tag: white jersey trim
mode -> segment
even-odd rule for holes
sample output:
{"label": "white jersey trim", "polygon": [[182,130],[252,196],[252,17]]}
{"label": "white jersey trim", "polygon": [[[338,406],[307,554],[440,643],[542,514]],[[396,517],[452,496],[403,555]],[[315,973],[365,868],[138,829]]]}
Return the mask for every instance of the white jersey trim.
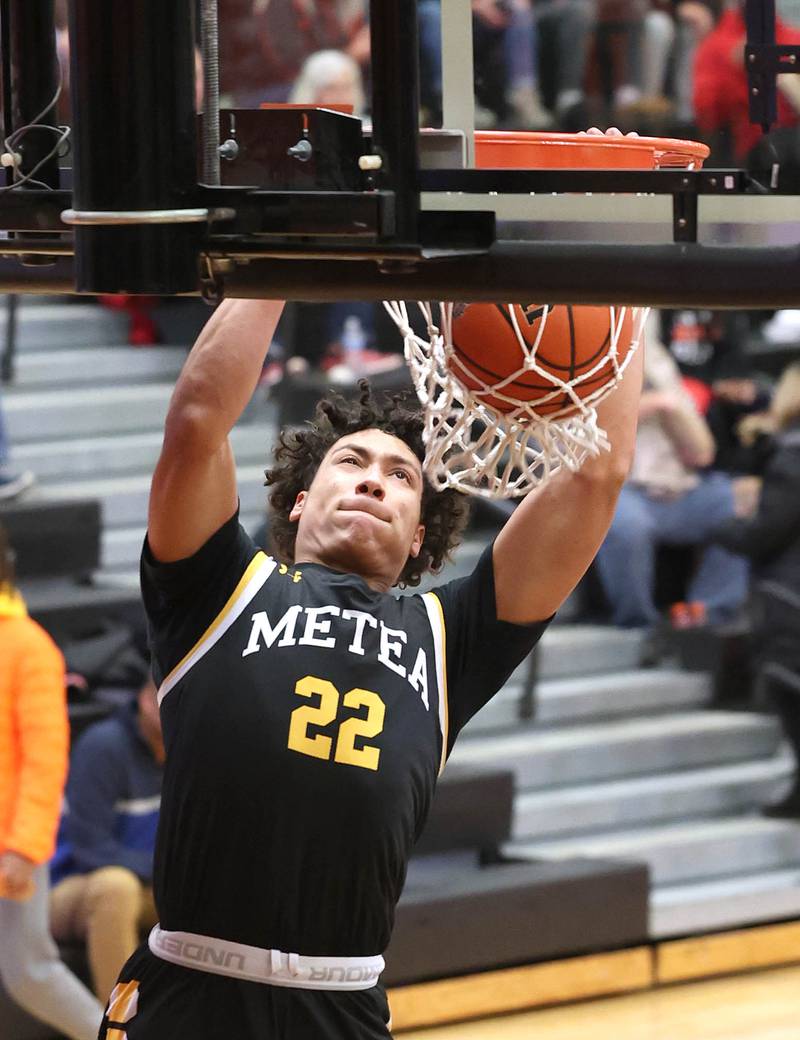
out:
{"label": "white jersey trim", "polygon": [[239,617],[264,585],[277,566],[277,562],[260,551],[250,563],[234,593],[201,638],[183,659],[162,682],[158,692],[158,701],[159,705],[176,684],[182,680],[188,672],[222,637]]}
{"label": "white jersey trim", "polygon": [[440,601],[434,593],[425,593],[421,597],[426,610],[431,628],[433,641],[438,693],[438,717],[442,740],[442,749],[439,770],[440,775],[447,760],[448,728],[448,714],[446,660],[446,634],[444,616]]}

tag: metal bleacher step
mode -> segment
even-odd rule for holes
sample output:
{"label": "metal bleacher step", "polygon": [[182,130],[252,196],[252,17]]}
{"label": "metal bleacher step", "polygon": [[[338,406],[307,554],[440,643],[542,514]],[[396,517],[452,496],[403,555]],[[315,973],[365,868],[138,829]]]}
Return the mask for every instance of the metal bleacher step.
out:
{"label": "metal bleacher step", "polygon": [[800,822],[770,819],[754,816],[689,821],[591,836],[578,836],[553,841],[511,842],[503,850],[515,858],[552,861],[581,856],[647,862],[652,884],[657,887],[707,879],[800,867]]}
{"label": "metal bleacher step", "polygon": [[[637,669],[632,671],[571,678],[544,680],[536,684],[534,696],[534,720],[538,726],[564,725],[641,714],[667,713],[707,705],[711,695],[711,680],[707,674],[685,672],[674,669]],[[470,721],[464,732],[473,735],[519,725],[519,702],[524,690],[521,684],[510,682]],[[543,645],[552,635],[547,632],[543,638]]]}
{"label": "metal bleacher step", "polygon": [[515,773],[517,791],[563,786],[686,769],[772,757],[778,749],[780,734],[778,723],[771,717],[741,713],[696,711],[648,718],[636,718],[551,730],[540,730],[530,725],[510,733],[465,740],[457,745],[452,757],[453,762],[474,765],[503,765]]}
{"label": "metal bleacher step", "polygon": [[164,346],[135,349],[125,346],[91,346],[79,348],[28,352],[23,352],[16,361],[15,386],[21,390],[94,385],[116,382],[126,384],[159,381],[174,383],[187,354],[187,347]]}
{"label": "metal bleacher step", "polygon": [[[26,443],[14,446],[14,460],[20,467],[29,468],[36,474],[41,485],[51,479],[78,478],[152,472],[159,454],[163,434],[161,429],[145,431]],[[231,439],[237,462],[242,463],[262,461],[266,465],[270,446],[274,437],[274,427],[269,424],[239,424],[232,432]]]}
{"label": "metal bleacher step", "polygon": [[[537,688],[535,717],[538,724],[552,724],[642,714],[653,714],[679,711],[707,705],[711,697],[711,678],[707,674],[686,672],[675,669],[635,669],[630,671],[541,681]],[[547,635],[543,641],[543,648],[547,646]]]}
{"label": "metal bleacher step", "polygon": [[114,434],[162,429],[172,388],[170,384],[131,386],[127,385],[73,389],[66,393],[61,391],[15,391],[4,395],[4,410],[11,441],[15,446],[30,441],[62,440],[79,437],[105,436],[111,430]]}
{"label": "metal bleacher step", "polygon": [[[642,650],[643,636],[641,630],[626,630],[594,625],[551,625],[542,641],[540,648],[539,679],[574,678],[581,675],[597,675],[608,672],[622,672],[638,668]],[[521,681],[526,666],[524,662],[511,679]]]}
{"label": "metal bleacher step", "polygon": [[[114,344],[127,345],[129,320],[127,315],[90,303],[56,302],[52,300],[34,303],[31,299],[24,299],[18,304],[17,325],[17,349],[20,355],[24,352],[41,350],[48,351],[95,345],[109,346]],[[5,337],[7,324],[7,309],[0,306],[0,338]]]}
{"label": "metal bleacher step", "polygon": [[[105,528],[144,526],[146,517],[151,478],[149,474],[93,479],[47,484],[47,497],[53,500],[83,498],[100,500]],[[267,491],[263,484],[263,466],[248,465],[239,467],[240,480],[239,493],[242,511],[254,512],[267,507]]]}
{"label": "metal bleacher step", "polygon": [[754,874],[743,874],[732,877],[712,878],[700,882],[660,886],[651,893],[649,917],[649,931],[653,939],[664,939],[717,931],[763,922],[800,917],[800,863],[789,869],[764,871]]}
{"label": "metal bleacher step", "polygon": [[[73,388],[66,392],[56,390],[38,391],[14,391],[4,395],[4,411],[12,444],[92,437],[135,432],[158,431],[162,430],[173,385],[166,382],[152,384]],[[245,422],[254,421],[275,424],[275,405],[268,400],[246,415]]]}
{"label": "metal bleacher step", "polygon": [[[145,533],[145,522],[134,526],[102,531],[101,539],[101,557],[102,565],[98,577],[107,578],[115,582],[122,581],[127,584],[137,584],[139,579],[138,570],[139,558]],[[241,525],[252,535],[260,524],[264,514],[255,513],[240,514]]]}
{"label": "metal bleacher step", "polygon": [[780,754],[768,759],[604,782],[518,793],[514,803],[513,839],[516,843],[564,836],[588,835],[669,820],[727,815],[750,812],[777,798],[794,772],[794,764],[790,754]]}

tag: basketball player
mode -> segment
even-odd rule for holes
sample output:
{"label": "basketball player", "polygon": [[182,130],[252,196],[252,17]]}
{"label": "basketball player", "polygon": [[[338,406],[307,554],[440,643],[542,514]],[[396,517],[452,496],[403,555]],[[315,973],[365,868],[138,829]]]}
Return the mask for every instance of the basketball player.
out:
{"label": "basketball player", "polygon": [[396,598],[390,589],[441,565],[464,525],[465,507],[457,492],[434,493],[422,472],[421,416],[395,402],[379,408],[365,389],[358,402],[323,401],[311,426],[282,435],[274,467],[267,473],[279,559],[262,554],[239,525],[235,467],[228,436],[257,383],[281,307],[272,301],[225,301],[212,316],[188,358],[170,404],[162,452],[153,478],[142,574],[167,753],[155,871],[155,893],[161,923],[125,966],[107,1008],[101,1040],[377,1040],[388,1037],[389,1008],[379,977],[410,852],[428,814],[437,777],[462,726],[504,683],[589,565],[609,525],[633,449],[642,357],[633,362],[623,383],[599,410],[613,450],[587,462],[578,474],[561,474],[523,501],[469,577],[445,584],[434,593]]}

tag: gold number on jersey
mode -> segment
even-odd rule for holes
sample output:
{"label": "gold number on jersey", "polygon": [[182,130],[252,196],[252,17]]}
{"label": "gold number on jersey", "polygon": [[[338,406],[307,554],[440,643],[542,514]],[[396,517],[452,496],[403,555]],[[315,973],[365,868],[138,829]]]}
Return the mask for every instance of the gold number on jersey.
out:
{"label": "gold number on jersey", "polygon": [[377,770],[381,750],[373,745],[366,744],[359,748],[354,745],[357,737],[373,738],[382,732],[385,715],[385,705],[378,695],[370,691],[359,689],[354,689],[344,694],[343,706],[358,709],[367,708],[367,717],[350,717],[341,723],[334,757],[336,762]]}
{"label": "gold number on jersey", "polygon": [[[296,683],[295,693],[304,697],[319,697],[317,705],[305,705],[294,709],[291,716],[288,739],[288,749],[323,760],[330,760],[333,742],[332,738],[320,733],[309,737],[308,726],[326,727],[337,718],[340,693],[330,681],[307,675]],[[377,770],[381,748],[368,744],[356,748],[356,738],[374,738],[382,732],[385,718],[385,704],[375,692],[359,689],[354,689],[347,692],[342,699],[344,707],[360,710],[366,708],[366,716],[350,716],[339,724],[334,762]]]}
{"label": "gold number on jersey", "polygon": [[335,686],[327,680],[307,676],[298,681],[294,692],[303,697],[319,696],[318,705],[301,706],[292,712],[289,731],[288,748],[310,756],[325,760],[330,759],[332,739],[324,734],[308,735],[308,727],[312,725],[320,727],[327,726],[335,719],[338,707],[339,693]]}

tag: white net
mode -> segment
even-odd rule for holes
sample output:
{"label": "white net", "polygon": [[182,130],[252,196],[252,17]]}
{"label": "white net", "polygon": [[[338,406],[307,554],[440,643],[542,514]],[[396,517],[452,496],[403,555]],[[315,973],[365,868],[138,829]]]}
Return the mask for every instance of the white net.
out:
{"label": "white net", "polygon": [[[414,330],[405,301],[386,301],[385,306],[403,335],[405,357],[425,417],[426,473],[436,489],[452,488],[487,498],[520,498],[563,468],[576,471],[588,457],[610,448],[604,432],[598,425],[596,406],[620,381],[641,339],[648,308],[609,308],[609,333],[607,346],[590,366],[568,381],[537,363],[537,355],[552,307],[541,307],[536,335],[528,341],[520,330],[515,306],[506,305],[519,345],[519,367],[495,382],[484,382],[475,367],[467,368],[453,345],[453,303],[419,303],[428,336]],[[514,381],[535,374],[545,389],[537,397],[524,400],[514,396]]]}

